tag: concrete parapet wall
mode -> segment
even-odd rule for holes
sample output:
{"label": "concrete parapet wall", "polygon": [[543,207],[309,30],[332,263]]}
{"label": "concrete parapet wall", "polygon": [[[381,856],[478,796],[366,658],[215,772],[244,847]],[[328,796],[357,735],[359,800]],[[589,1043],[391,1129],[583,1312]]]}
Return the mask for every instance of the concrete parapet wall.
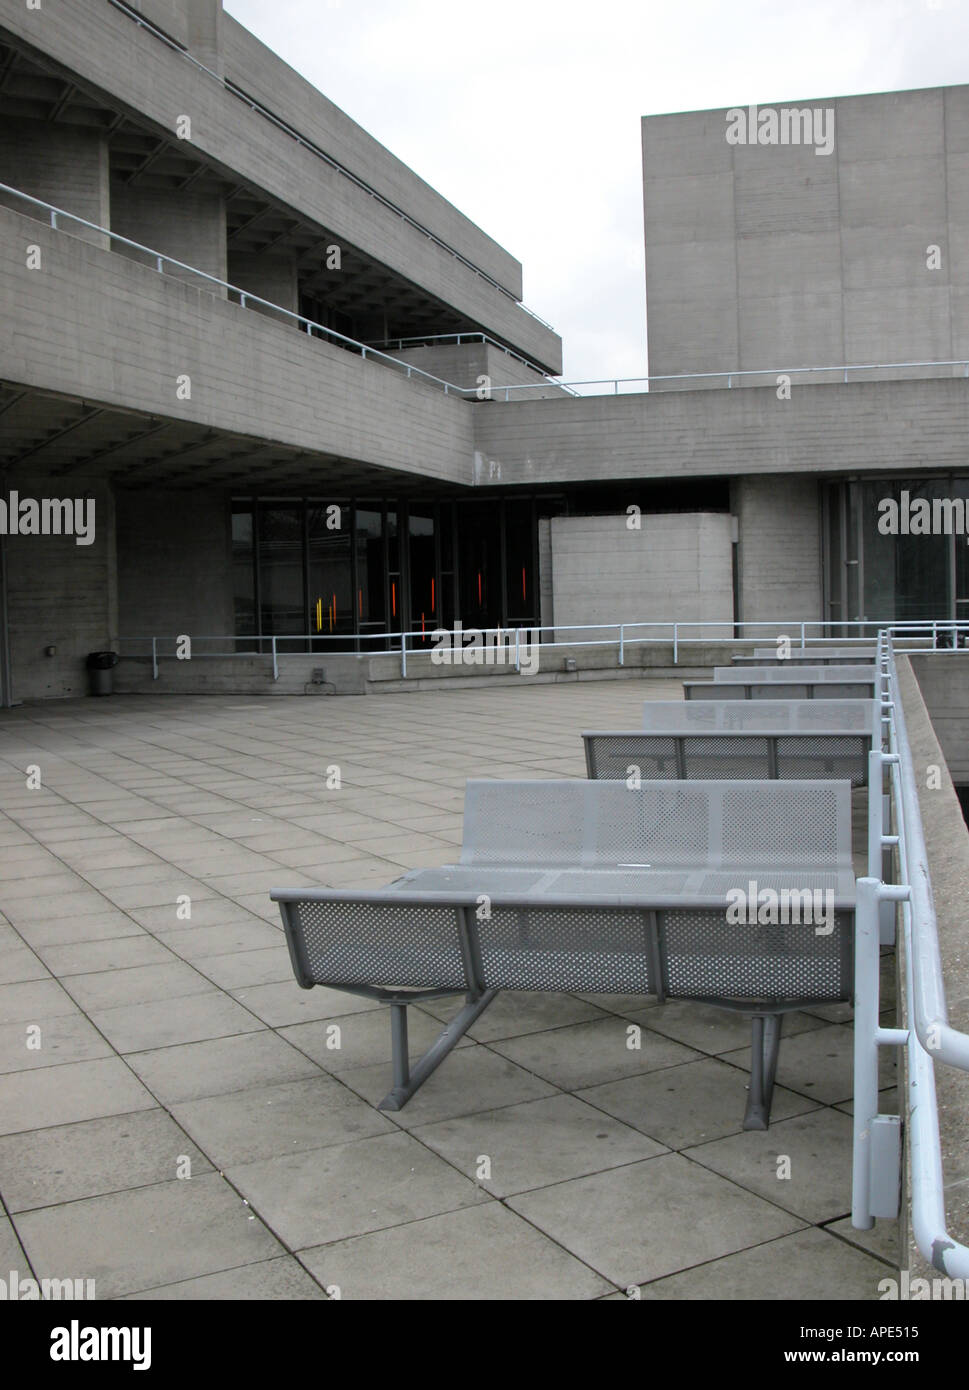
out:
{"label": "concrete parapet wall", "polygon": [[[969,836],[932,718],[932,665],[947,658],[919,657],[912,661],[898,657],[899,680],[917,786],[935,908],[950,1025],[969,1032],[969,930],[965,905],[969,897]],[[969,1245],[969,1073],[940,1063],[935,1066],[948,1228],[951,1235]],[[939,1275],[921,1258],[909,1235],[902,1256],[913,1275],[929,1278]],[[955,680],[958,667],[966,705],[969,694],[969,655],[949,658],[951,679]],[[941,785],[928,785],[927,769],[939,768]],[[920,681],[927,676],[927,691],[920,688]]]}

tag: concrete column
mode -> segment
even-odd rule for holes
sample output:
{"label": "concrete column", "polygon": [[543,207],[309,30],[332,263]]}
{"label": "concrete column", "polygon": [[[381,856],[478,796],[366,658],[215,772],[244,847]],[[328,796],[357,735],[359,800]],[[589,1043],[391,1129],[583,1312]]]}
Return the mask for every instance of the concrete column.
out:
{"label": "concrete column", "polygon": [[227,279],[231,284],[293,312],[298,312],[298,287],[296,262],[294,257],[285,255],[237,253],[229,253]]}
{"label": "concrete column", "polygon": [[[821,554],[818,480],[796,475],[739,477],[731,488],[731,505],[739,525],[739,559],[740,621],[769,621],[773,619],[817,619],[822,618]],[[761,635],[768,639],[766,628]]]}
{"label": "concrete column", "polygon": [[78,544],[74,535],[10,535],[5,541],[8,619],[13,695],[18,700],[84,695],[87,691],[86,656],[92,650],[108,649],[117,638],[116,574],[114,501],[108,484],[87,479],[47,478],[26,475],[5,477],[0,492],[5,503],[14,489],[21,499],[68,499],[92,505],[77,513],[93,523],[93,538],[89,544]]}
{"label": "concrete column", "polygon": [[[225,206],[222,197],[189,192],[165,191],[115,181],[112,187],[112,230],[140,244],[163,253],[219,279],[226,279],[227,263]],[[166,273],[196,284],[201,284],[197,277],[167,266]],[[141,254],[130,252],[135,259],[145,260]]]}
{"label": "concrete column", "polygon": [[[109,161],[106,140],[97,132],[70,128],[39,120],[5,120],[0,125],[0,182],[106,228],[110,223]],[[3,194],[0,201],[18,212],[49,221],[49,215],[10,195]],[[65,220],[62,230],[102,245],[107,245],[107,238]]]}

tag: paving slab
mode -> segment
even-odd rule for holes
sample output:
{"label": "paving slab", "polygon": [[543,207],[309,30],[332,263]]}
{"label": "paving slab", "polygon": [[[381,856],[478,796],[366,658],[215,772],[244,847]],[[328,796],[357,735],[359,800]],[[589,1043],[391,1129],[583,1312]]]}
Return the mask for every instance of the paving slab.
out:
{"label": "paving slab", "polygon": [[278,1082],[319,1075],[319,1069],[314,1062],[274,1033],[263,1030],[136,1053],[128,1059],[130,1066],[162,1104],[169,1105],[179,1101],[229,1093],[274,1081]]}
{"label": "paving slab", "polygon": [[[747,1098],[747,1078],[742,1071],[714,1058],[701,1058],[696,1061],[576,1091],[581,1099],[647,1134],[669,1148],[680,1149],[741,1131]],[[772,1099],[771,1122],[813,1108],[817,1102],[776,1085]]]}
{"label": "paving slab", "polygon": [[222,1177],[212,1173],[22,1213],[17,1219],[17,1230],[38,1277],[93,1277],[98,1299],[110,1298],[182,1279],[236,1268],[287,1253],[273,1235]]}
{"label": "paving slab", "polygon": [[509,1198],[506,1204],[620,1288],[649,1281],[797,1230],[806,1223],[677,1154],[669,1154]]}
{"label": "paving slab", "polygon": [[493,1201],[489,1205],[452,1212],[301,1252],[301,1259],[325,1287],[336,1287],[342,1300],[496,1301],[501,1300],[584,1300],[599,1297],[612,1285],[503,1206]]}
{"label": "paving slab", "polygon": [[654,1157],[667,1150],[643,1134],[600,1113],[573,1096],[561,1095],[416,1127],[411,1133],[492,1194],[502,1197]]}
{"label": "paving slab", "polygon": [[860,1251],[846,1252],[837,1239],[814,1227],[781,1238],[643,1286],[638,1294],[645,1301],[689,1300],[694,1301],[721,1300],[809,1301],[826,1302],[880,1299],[878,1283],[892,1273],[886,1265]]}
{"label": "paving slab", "polygon": [[221,1168],[325,1147],[396,1130],[389,1120],[333,1079],[319,1075],[309,1079],[255,1088],[173,1105],[171,1114]]}
{"label": "paving slab", "polygon": [[212,1170],[212,1165],[173,1120],[159,1108],[0,1137],[0,1191],[9,1210],[14,1213],[172,1180],[188,1157],[193,1178]]}
{"label": "paving slab", "polygon": [[123,1301],[327,1301],[329,1296],[295,1258],[287,1256],[246,1265],[224,1272],[186,1280],[122,1297]]}
{"label": "paving slab", "polygon": [[406,1133],[397,1132],[246,1164],[230,1164],[225,1174],[292,1251],[491,1200],[476,1184],[464,1177]]}

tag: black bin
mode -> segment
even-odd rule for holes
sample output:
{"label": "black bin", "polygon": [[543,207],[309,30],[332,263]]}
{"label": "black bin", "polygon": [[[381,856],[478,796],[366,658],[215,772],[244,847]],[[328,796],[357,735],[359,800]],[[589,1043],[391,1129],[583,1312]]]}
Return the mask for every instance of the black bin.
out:
{"label": "black bin", "polygon": [[89,674],[90,688],[90,694],[96,696],[110,695],[113,691],[113,669],[118,663],[119,658],[117,653],[113,651],[100,651],[89,653],[87,659],[87,669]]}

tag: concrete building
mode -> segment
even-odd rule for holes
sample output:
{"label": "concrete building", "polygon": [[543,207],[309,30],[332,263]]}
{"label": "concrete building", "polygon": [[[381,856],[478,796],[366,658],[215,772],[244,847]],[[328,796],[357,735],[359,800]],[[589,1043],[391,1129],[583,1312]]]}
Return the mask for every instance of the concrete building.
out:
{"label": "concrete building", "polygon": [[[0,566],[3,700],[80,694],[88,651],[119,648],[124,689],[152,683],[151,637],[172,657],[179,634],[210,660],[164,668],[177,689],[273,689],[265,654],[273,636],[300,659],[296,690],[322,665],[329,686],[367,690],[393,634],[449,626],[551,626],[673,619],[700,621],[711,636],[743,631],[744,622],[969,615],[966,551],[958,535],[881,534],[881,500],[969,498],[967,368],[950,364],[969,353],[969,260],[965,252],[969,87],[824,101],[820,143],[737,144],[728,111],[645,118],[644,159],[651,390],[582,397],[561,384],[561,340],[522,304],[521,265],[210,0],[85,0],[41,8],[0,0],[0,498],[9,510]],[[93,534],[62,534],[92,503]]]}

